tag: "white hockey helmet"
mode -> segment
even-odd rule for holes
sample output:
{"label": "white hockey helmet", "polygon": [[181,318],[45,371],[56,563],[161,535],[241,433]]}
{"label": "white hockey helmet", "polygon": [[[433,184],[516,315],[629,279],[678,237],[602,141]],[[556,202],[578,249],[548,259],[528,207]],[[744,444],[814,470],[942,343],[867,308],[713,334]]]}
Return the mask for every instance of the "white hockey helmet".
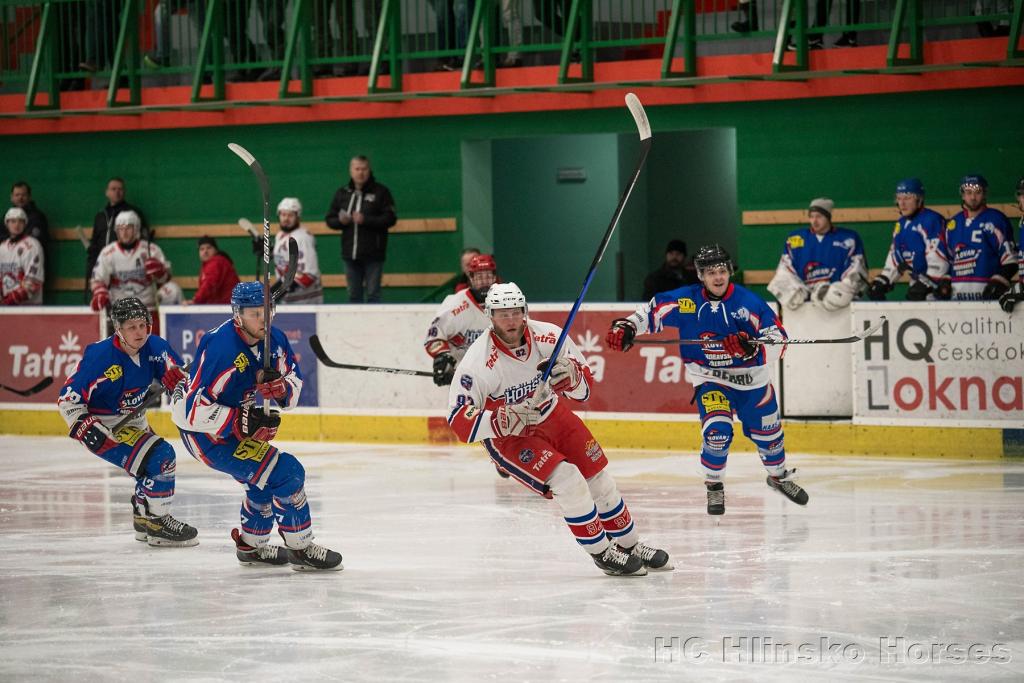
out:
{"label": "white hockey helmet", "polygon": [[522,308],[525,316],[528,312],[528,308],[525,296],[518,286],[512,282],[506,283],[498,283],[491,285],[488,291],[485,302],[485,311],[490,318],[495,310],[515,308]]}
{"label": "white hockey helmet", "polygon": [[4,221],[17,220],[21,220],[27,222],[27,215],[23,208],[17,207],[11,207],[6,212]]}
{"label": "white hockey helmet", "polygon": [[292,197],[284,197],[279,203],[277,207],[277,213],[279,214],[283,211],[295,212],[297,215],[301,217],[302,209],[302,205],[298,198]]}
{"label": "white hockey helmet", "polygon": [[134,227],[138,230],[141,228],[141,220],[138,214],[132,210],[125,210],[117,214],[114,223],[115,228],[124,225],[130,225]]}

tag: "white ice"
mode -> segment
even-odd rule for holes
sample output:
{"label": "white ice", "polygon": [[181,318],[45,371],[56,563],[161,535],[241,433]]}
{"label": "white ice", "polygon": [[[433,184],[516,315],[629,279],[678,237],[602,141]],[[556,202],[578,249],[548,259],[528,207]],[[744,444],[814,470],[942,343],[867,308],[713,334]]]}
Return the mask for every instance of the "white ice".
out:
{"label": "white ice", "polygon": [[1024,564],[1024,464],[1012,461],[941,461],[790,455],[811,500],[801,509],[767,488],[756,455],[737,453],[730,458],[725,517],[709,518],[694,456],[637,451],[610,452],[611,468],[646,540],[670,550],[676,570],[638,578],[604,576],[572,541],[555,504],[497,476],[482,451],[474,448],[392,447],[321,443],[285,444],[304,462],[317,539],[344,554],[345,571],[313,575],[284,568],[250,569],[237,565],[229,535],[237,520],[241,487],[180,451],[175,515],[201,530],[198,548],[154,549],[133,540],[129,501],[131,480],[68,439],[1,436],[0,449],[0,681],[201,680],[471,681],[826,680],[1024,680]]}

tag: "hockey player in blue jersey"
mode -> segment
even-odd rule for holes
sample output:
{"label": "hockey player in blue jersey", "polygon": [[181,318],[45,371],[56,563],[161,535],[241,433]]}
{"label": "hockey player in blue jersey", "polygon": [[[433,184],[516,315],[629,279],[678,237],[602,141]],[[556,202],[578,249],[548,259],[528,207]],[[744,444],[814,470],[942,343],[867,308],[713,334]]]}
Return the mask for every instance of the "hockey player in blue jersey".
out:
{"label": "hockey player in blue jersey", "polygon": [[952,299],[958,301],[981,300],[997,300],[1009,290],[1011,281],[1018,270],[1018,259],[1007,217],[999,210],[986,206],[988,181],[978,174],[964,176],[960,182],[960,190],[962,210],[948,220],[942,236],[943,244],[952,264]]}
{"label": "hockey player in blue jersey", "polygon": [[[1024,273],[1019,268],[1017,282],[1005,293],[999,299],[1000,308],[1010,314],[1016,305],[1024,300]],[[1016,198],[1018,209],[1022,215],[1019,223],[1017,244],[1018,250],[1018,265],[1024,264],[1024,177],[1020,177],[1016,185]]]}
{"label": "hockey player in blue jersey", "polygon": [[871,300],[879,301],[884,300],[896,281],[904,272],[908,272],[909,284],[906,295],[907,301],[948,300],[951,295],[950,265],[941,240],[945,221],[940,213],[924,207],[925,190],[920,180],[916,178],[900,180],[896,187],[896,205],[900,215],[896,222],[891,245],[881,273],[874,278],[869,286],[868,295]]}
{"label": "hockey player in blue jersey", "polygon": [[812,201],[808,209],[808,226],[792,232],[788,237],[775,274],[768,285],[768,289],[784,307],[794,310],[809,301],[827,311],[834,311],[848,306],[860,293],[867,281],[867,272],[863,246],[860,236],[855,231],[832,225],[833,200],[826,198],[817,198]]}
{"label": "hockey player in blue jersey", "polygon": [[135,492],[131,500],[133,506],[135,538],[152,546],[193,546],[198,544],[197,530],[171,516],[170,510],[175,490],[176,455],[172,447],[149,428],[144,409],[119,429],[112,429],[123,417],[141,404],[152,382],[159,381],[169,392],[186,377],[178,355],[163,338],[151,334],[152,324],[149,311],[139,298],[130,297],[115,301],[110,307],[110,316],[114,331],[111,337],[89,345],[75,369],[67,379],[57,401],[59,411],[71,430],[69,435],[101,458],[122,469],[136,480]]}
{"label": "hockey player in blue jersey", "polygon": [[707,512],[714,516],[725,512],[724,477],[726,462],[733,437],[733,414],[739,416],[745,435],[753,441],[768,473],[767,485],[799,505],[807,504],[808,494],[791,478],[796,469],[786,469],[782,424],[763,345],[756,343],[757,338],[781,341],[786,336],[774,313],[764,300],[749,290],[729,282],[734,267],[728,254],[719,244],[700,247],[693,259],[701,284],[688,285],[657,295],[626,318],[615,320],[605,338],[611,349],[625,351],[631,347],[636,334],[656,333],[667,327],[677,327],[681,338],[709,339],[707,345],[679,345],[687,380],[694,385],[702,427],[703,440],[700,461],[707,491]]}
{"label": "hockey player in blue jersey", "polygon": [[[234,287],[231,296],[232,318],[204,335],[197,349],[187,384],[182,384],[172,398],[172,417],[190,454],[213,468],[234,477],[245,489],[240,515],[240,528],[232,530],[238,560],[245,566],[289,565],[296,570],[342,570],[341,554],[313,542],[311,516],[304,488],[305,472],[296,457],[271,445],[282,419],[276,410],[263,411],[262,402],[269,400],[284,411],[296,407],[303,384],[298,364],[284,332],[265,323],[263,286],[258,282],[241,282]],[[263,370],[264,342],[268,328],[271,339],[270,370]],[[286,548],[268,544],[275,521]]]}

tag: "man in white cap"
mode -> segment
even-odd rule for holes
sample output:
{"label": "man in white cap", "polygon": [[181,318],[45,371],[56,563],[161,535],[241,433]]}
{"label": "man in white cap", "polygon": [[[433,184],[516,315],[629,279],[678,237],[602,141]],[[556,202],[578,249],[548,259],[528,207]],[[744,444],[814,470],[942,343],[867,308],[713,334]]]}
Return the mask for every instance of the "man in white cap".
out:
{"label": "man in white cap", "polygon": [[848,306],[860,293],[867,282],[867,270],[862,241],[857,232],[832,225],[833,200],[823,197],[812,200],[808,209],[808,225],[791,233],[788,237],[775,274],[767,288],[784,307],[794,310],[809,301],[828,311],[834,311]]}
{"label": "man in white cap", "polygon": [[41,305],[44,276],[44,259],[42,246],[38,240],[27,233],[28,217],[24,209],[17,207],[12,207],[6,211],[4,224],[9,235],[0,245],[0,305]]}

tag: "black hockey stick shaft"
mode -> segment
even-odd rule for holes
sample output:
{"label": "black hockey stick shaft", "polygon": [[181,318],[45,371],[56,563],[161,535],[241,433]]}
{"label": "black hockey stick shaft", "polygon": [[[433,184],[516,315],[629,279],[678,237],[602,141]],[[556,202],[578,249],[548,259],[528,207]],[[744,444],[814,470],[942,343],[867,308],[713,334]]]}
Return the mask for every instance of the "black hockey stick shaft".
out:
{"label": "black hockey stick shaft", "polygon": [[[228,148],[246,163],[255,175],[259,184],[263,202],[263,273],[264,295],[264,348],[263,369],[266,374],[271,368],[270,360],[271,348],[271,300],[269,279],[270,249],[269,205],[270,201],[270,186],[266,175],[261,166],[251,153],[241,146],[235,143],[229,143]],[[270,409],[269,398],[265,398],[263,408],[265,413],[269,413]]]}
{"label": "black hockey stick shaft", "polygon": [[334,368],[399,375],[433,377],[433,373],[428,371],[393,368],[355,364],[348,364],[335,361],[328,356],[316,334],[310,336],[309,341],[311,348],[320,362],[326,366]]}
{"label": "black hockey stick shaft", "polygon": [[40,392],[47,388],[53,383],[54,379],[53,377],[45,377],[35,385],[27,389],[19,389],[0,384],[0,389],[2,389],[24,397],[28,397]]}
{"label": "black hockey stick shaft", "polygon": [[[862,340],[881,329],[887,322],[886,316],[880,316],[880,321],[859,333],[847,337],[837,338],[811,339],[786,339],[780,340],[764,338],[750,338],[748,342],[765,345],[821,344],[831,344],[854,343]],[[721,345],[724,338],[658,340],[637,338],[632,343],[642,345]]]}
{"label": "black hockey stick shaft", "polygon": [[638,98],[632,93],[627,93],[625,101],[637,127],[641,144],[641,151],[634,171],[620,198],[607,229],[594,257],[583,283],[581,290],[572,307],[563,326],[550,357],[553,361],[548,363],[541,377],[542,383],[547,381],[553,368],[555,359],[557,359],[591,282],[602,259],[623,211],[644,166],[652,144],[651,129],[645,112]]}

